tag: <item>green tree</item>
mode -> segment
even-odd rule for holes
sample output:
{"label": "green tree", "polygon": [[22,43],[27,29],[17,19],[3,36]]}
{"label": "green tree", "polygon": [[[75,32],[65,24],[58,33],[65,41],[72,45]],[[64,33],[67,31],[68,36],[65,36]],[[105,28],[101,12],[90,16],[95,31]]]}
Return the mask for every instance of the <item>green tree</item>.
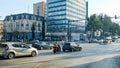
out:
{"label": "green tree", "polygon": [[7,33],[5,29],[3,29],[2,33],[4,41],[5,39],[6,41],[6,37]]}
{"label": "green tree", "polygon": [[96,14],[92,15],[91,15],[88,22],[87,29],[89,31],[93,31],[100,30],[101,29],[103,25],[99,19]]}
{"label": "green tree", "polygon": [[23,31],[22,36],[23,42],[26,38],[27,34],[24,32]]}
{"label": "green tree", "polygon": [[13,39],[15,42],[17,38],[19,33],[18,31],[14,31],[15,32],[12,32]]}
{"label": "green tree", "polygon": [[110,17],[106,15],[101,14],[97,16],[98,15],[94,14],[90,16],[87,27],[86,28],[87,31],[93,31],[93,32],[97,30],[103,30],[103,35],[107,36],[112,35],[117,35],[115,34],[120,35],[120,26],[119,25],[114,23],[115,22],[112,22]]}
{"label": "green tree", "polygon": [[33,23],[31,28],[32,34],[32,41],[35,37],[35,24]]}

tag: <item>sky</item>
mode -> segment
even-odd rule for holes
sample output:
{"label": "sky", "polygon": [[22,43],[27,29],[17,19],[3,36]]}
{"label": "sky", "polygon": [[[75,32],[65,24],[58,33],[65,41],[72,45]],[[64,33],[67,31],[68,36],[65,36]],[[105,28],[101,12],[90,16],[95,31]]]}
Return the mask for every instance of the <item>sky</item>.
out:
{"label": "sky", "polygon": [[[26,13],[33,13],[33,4],[37,2],[45,1],[47,0],[0,0],[0,20],[2,20],[6,17],[5,16],[13,14]],[[100,13],[105,14],[106,14],[112,17],[116,16],[114,15],[120,16],[120,9],[119,6],[120,6],[119,2],[120,4],[119,0],[85,0],[88,1],[89,5],[89,16],[93,14],[102,14]]]}

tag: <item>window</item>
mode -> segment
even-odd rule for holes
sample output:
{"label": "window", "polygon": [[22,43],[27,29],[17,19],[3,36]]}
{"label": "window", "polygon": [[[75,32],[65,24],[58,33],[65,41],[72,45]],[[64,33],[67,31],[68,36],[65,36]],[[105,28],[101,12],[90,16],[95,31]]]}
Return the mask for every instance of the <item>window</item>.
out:
{"label": "window", "polygon": [[38,27],[38,31],[40,31],[41,30],[41,26],[39,22]]}
{"label": "window", "polygon": [[17,21],[19,19],[17,15],[16,17]]}
{"label": "window", "polygon": [[7,47],[7,44],[0,44],[0,48],[4,48]]}
{"label": "window", "polygon": [[20,48],[21,46],[21,44],[12,44],[13,47],[16,47]]}
{"label": "window", "polygon": [[31,17],[33,21],[33,16],[31,16]]}
{"label": "window", "polygon": [[22,45],[22,48],[30,48],[30,47],[26,45]]}
{"label": "window", "polygon": [[24,15],[22,15],[22,19],[24,19]]}
{"label": "window", "polygon": [[30,16],[26,15],[26,19],[30,18],[28,17]]}
{"label": "window", "polygon": [[26,24],[26,30],[29,30],[29,24]]}
{"label": "window", "polygon": [[25,24],[21,24],[22,28],[24,25]]}

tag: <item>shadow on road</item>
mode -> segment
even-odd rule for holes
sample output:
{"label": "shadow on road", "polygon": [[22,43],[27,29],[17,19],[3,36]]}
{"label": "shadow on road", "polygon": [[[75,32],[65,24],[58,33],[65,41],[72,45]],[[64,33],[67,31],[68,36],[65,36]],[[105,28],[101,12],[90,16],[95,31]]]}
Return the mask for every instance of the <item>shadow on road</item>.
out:
{"label": "shadow on road", "polygon": [[[20,59],[23,58],[21,59],[25,58],[29,58],[28,57],[30,58],[32,56],[19,56],[21,57],[16,57],[12,59]],[[3,58],[5,57],[0,57],[0,60],[11,60],[11,59]]]}
{"label": "shadow on road", "polygon": [[110,58],[102,60],[97,62],[89,63],[81,65],[72,66],[70,67],[65,67],[68,68],[120,68],[120,56],[118,57]]}
{"label": "shadow on road", "polygon": [[73,53],[68,51],[64,52],[62,51],[54,54],[53,51],[48,51],[50,52],[47,51],[45,52],[39,52],[39,56],[48,56],[57,55],[69,53]]}

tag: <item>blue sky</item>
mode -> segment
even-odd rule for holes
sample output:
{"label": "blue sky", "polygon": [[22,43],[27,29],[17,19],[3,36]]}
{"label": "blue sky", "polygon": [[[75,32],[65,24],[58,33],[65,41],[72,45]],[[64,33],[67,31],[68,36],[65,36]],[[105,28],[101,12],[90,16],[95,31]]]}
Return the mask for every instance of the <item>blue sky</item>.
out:
{"label": "blue sky", "polygon": [[[4,19],[5,16],[8,15],[22,13],[33,13],[33,3],[44,1],[46,0],[0,0],[0,17],[1,15],[0,19]],[[108,14],[106,15],[112,16],[116,15],[120,16],[120,9],[119,6],[120,6],[119,2],[120,4],[119,0],[87,0],[89,3],[89,15],[96,13],[97,14],[103,13],[104,14]]]}

